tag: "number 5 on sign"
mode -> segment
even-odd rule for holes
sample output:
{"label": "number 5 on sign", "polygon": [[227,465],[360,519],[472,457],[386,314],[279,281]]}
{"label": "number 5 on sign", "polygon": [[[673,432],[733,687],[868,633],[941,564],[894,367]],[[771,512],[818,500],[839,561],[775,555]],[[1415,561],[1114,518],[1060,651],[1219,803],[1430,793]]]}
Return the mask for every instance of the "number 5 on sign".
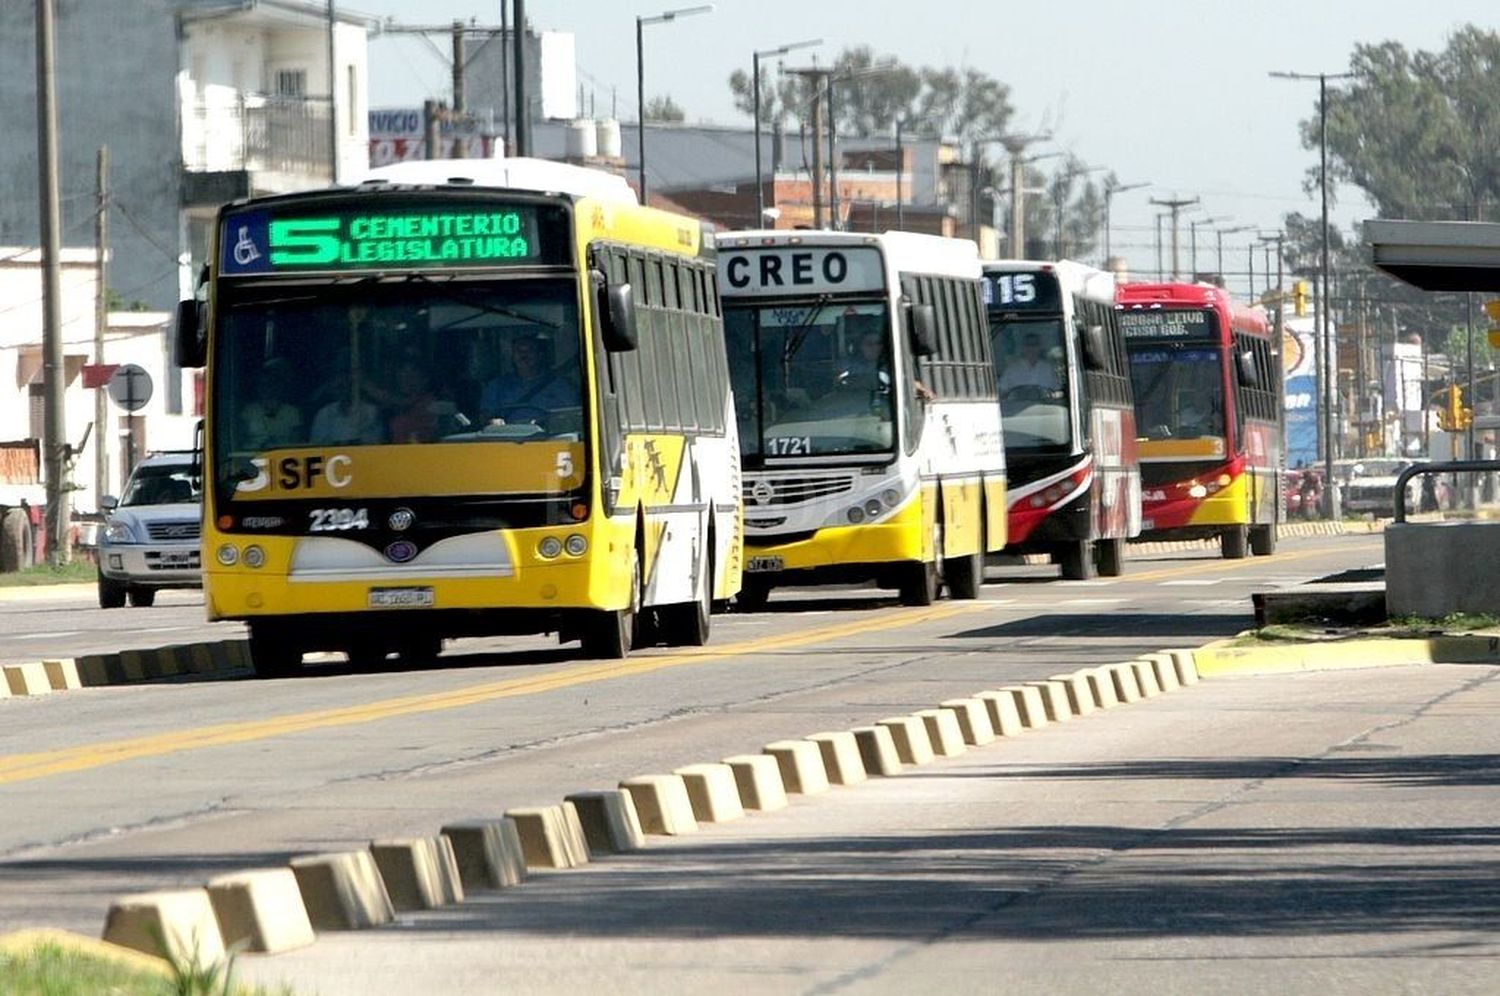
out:
{"label": "number 5 on sign", "polygon": [[565,450],[558,453],[556,457],[556,474],[561,479],[567,479],[573,477],[575,471],[574,464],[573,455],[571,451]]}

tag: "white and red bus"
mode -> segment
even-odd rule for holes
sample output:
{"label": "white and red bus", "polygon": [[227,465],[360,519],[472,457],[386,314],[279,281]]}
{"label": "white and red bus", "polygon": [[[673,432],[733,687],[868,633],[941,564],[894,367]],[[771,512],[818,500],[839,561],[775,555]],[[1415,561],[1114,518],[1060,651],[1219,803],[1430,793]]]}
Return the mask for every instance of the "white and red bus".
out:
{"label": "white and red bus", "polygon": [[1009,486],[1006,554],[1046,553],[1059,565],[1063,578],[1086,579],[1096,572],[1112,576],[1122,573],[1124,542],[1140,533],[1141,484],[1128,362],[1114,307],[1116,285],[1112,274],[1073,262],[1001,261],[984,265],[986,302],[1003,421]]}
{"label": "white and red bus", "polygon": [[1235,304],[1225,290],[1205,283],[1122,284],[1117,293],[1117,308],[1130,362],[1143,482],[1143,536],[1155,539],[1218,539],[1226,560],[1273,553],[1283,512],[1280,483],[1282,461],[1279,352],[1262,309]]}

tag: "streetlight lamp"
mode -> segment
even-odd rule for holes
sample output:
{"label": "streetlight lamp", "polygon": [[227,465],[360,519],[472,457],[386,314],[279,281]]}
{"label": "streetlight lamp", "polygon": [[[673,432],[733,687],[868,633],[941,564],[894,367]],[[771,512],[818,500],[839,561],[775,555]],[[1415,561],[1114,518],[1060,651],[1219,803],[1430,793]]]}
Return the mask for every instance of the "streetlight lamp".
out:
{"label": "streetlight lamp", "polygon": [[1324,348],[1321,391],[1324,403],[1323,420],[1324,448],[1324,515],[1331,520],[1335,516],[1338,485],[1333,474],[1334,445],[1332,376],[1337,364],[1335,346],[1330,327],[1328,301],[1330,281],[1328,183],[1327,170],[1327,81],[1353,78],[1353,73],[1329,74],[1325,73],[1311,74],[1275,71],[1269,74],[1272,78],[1302,81],[1317,80],[1319,85],[1319,118],[1321,225],[1321,256],[1320,275],[1322,290],[1315,300],[1315,347],[1321,342]]}
{"label": "streetlight lamp", "polygon": [[1197,251],[1196,229],[1200,225],[1207,225],[1230,220],[1232,216],[1214,216],[1196,219],[1189,218],[1190,238],[1190,275],[1195,282],[1198,276],[1198,271],[1196,255]]}
{"label": "streetlight lamp", "polygon": [[1111,209],[1112,199],[1115,194],[1137,189],[1142,189],[1150,186],[1149,182],[1142,182],[1127,184],[1117,184],[1112,173],[1104,185],[1104,264],[1107,268],[1112,255],[1111,240]]}
{"label": "streetlight lamp", "polygon": [[1221,280],[1227,285],[1227,281],[1223,265],[1223,237],[1227,234],[1235,234],[1255,230],[1255,225],[1240,225],[1231,228],[1221,229],[1216,229],[1217,241],[1217,269]]}
{"label": "streetlight lamp", "polygon": [[809,40],[785,44],[774,48],[754,51],[752,55],[753,73],[753,102],[756,203],[757,208],[755,224],[751,227],[759,228],[763,226],[765,213],[761,152],[761,134],[760,59],[764,57],[784,55],[795,50],[822,45],[822,39]]}
{"label": "streetlight lamp", "polygon": [[647,204],[647,194],[645,150],[646,112],[643,55],[643,29],[644,25],[671,22],[680,17],[712,12],[714,8],[712,4],[669,10],[657,15],[636,17],[636,39],[638,102],[638,181],[641,204]]}

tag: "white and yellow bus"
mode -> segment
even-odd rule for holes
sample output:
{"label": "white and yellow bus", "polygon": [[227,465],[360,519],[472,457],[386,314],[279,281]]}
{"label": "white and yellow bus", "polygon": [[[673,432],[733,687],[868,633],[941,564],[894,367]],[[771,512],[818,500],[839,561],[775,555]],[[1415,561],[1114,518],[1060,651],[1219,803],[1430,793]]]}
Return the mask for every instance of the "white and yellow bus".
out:
{"label": "white and yellow bus", "polygon": [[973,243],[908,233],[756,232],[719,234],[718,275],[744,471],[747,574],[740,602],[755,607],[778,585],[870,580],[898,591],[904,604],[930,604],[943,583],[953,597],[975,598],[982,582],[984,553],[998,551],[1006,544],[1005,456],[982,294],[980,264]]}
{"label": "white and yellow bus", "polygon": [[739,457],[714,275],[712,239],[697,220],[639,206],[624,181],[591,171],[528,160],[413,163],[361,186],[238,202],[222,208],[201,301],[183,302],[177,347],[186,364],[207,366],[204,445],[204,587],[209,618],[245,620],[256,672],[270,676],[295,670],[307,650],[341,650],[357,661],[433,657],[449,636],[555,632],[597,657],[619,658],[644,641],[699,645],[707,639],[712,607],[738,592],[742,568]]}

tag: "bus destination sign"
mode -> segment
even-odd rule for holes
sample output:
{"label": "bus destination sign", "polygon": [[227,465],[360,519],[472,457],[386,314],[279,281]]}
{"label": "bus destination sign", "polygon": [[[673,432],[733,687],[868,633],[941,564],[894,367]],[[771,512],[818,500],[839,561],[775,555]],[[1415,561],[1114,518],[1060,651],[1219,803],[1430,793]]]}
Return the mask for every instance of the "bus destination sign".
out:
{"label": "bus destination sign", "polygon": [[1119,325],[1126,339],[1153,339],[1162,340],[1185,339],[1213,339],[1215,334],[1212,311],[1204,310],[1182,309],[1162,309],[1138,310],[1126,309],[1119,312]]}
{"label": "bus destination sign", "polygon": [[357,204],[296,213],[251,209],[226,216],[222,236],[221,272],[229,276],[311,271],[517,265],[541,261],[537,211],[531,206],[476,206],[469,208],[445,204],[400,210],[359,210]]}
{"label": "bus destination sign", "polygon": [[1061,296],[1059,283],[1055,274],[1047,271],[1008,271],[987,268],[984,274],[983,295],[987,309],[992,312],[1031,312],[1052,314],[1061,313]]}

